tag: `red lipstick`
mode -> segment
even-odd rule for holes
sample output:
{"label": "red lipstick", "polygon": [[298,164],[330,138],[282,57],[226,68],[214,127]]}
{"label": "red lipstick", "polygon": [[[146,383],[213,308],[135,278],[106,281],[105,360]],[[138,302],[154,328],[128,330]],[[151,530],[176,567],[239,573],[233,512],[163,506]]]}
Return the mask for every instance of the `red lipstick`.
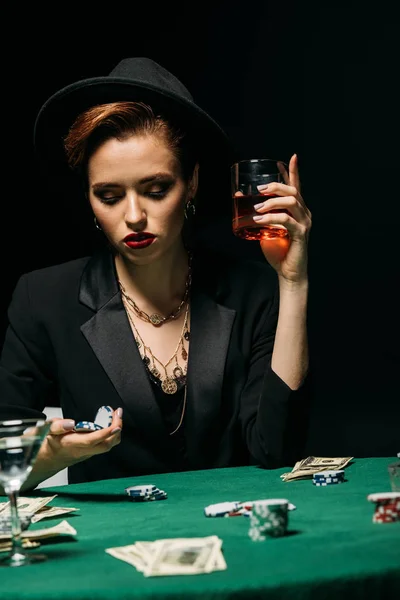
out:
{"label": "red lipstick", "polygon": [[141,232],[139,233],[132,233],[125,237],[123,241],[129,248],[136,249],[141,249],[147,247],[152,244],[156,236],[148,232]]}

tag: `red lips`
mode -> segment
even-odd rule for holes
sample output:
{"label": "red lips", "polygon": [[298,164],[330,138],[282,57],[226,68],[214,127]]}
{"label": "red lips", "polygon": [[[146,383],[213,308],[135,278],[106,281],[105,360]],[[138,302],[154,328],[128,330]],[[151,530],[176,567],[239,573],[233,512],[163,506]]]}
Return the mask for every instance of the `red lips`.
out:
{"label": "red lips", "polygon": [[132,233],[128,235],[124,238],[124,242],[133,241],[142,241],[145,239],[155,238],[156,237],[152,234],[148,232],[140,232],[136,233]]}
{"label": "red lips", "polygon": [[130,248],[135,249],[139,249],[144,248],[152,244],[156,237],[152,234],[148,232],[141,232],[139,233],[132,233],[125,237],[124,240],[125,244]]}

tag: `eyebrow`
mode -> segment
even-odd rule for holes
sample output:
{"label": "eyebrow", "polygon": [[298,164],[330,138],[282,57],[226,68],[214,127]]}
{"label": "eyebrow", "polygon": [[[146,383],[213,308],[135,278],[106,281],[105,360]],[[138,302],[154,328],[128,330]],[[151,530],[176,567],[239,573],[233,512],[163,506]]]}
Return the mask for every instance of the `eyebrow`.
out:
{"label": "eyebrow", "polygon": [[[155,182],[168,179],[169,180],[173,179],[172,173],[163,172],[159,172],[150,176],[143,178],[139,180],[139,184],[143,184],[155,181]],[[96,191],[100,189],[111,188],[118,187],[118,184],[110,182],[97,182],[92,187],[93,191]]]}

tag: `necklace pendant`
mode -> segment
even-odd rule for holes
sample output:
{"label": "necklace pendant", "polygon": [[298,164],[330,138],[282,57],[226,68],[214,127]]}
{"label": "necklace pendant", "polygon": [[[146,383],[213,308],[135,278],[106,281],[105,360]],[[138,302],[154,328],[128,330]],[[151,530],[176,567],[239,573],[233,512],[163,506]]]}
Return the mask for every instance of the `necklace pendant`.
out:
{"label": "necklace pendant", "polygon": [[184,374],[182,369],[178,364],[173,370],[174,377],[179,380],[180,379],[184,377]]}
{"label": "necklace pendant", "polygon": [[161,374],[157,368],[155,367],[153,367],[150,371],[155,378],[159,379],[161,378]]}
{"label": "necklace pendant", "polygon": [[150,322],[154,325],[158,325],[165,319],[156,313],[155,313],[151,315],[150,316]]}
{"label": "necklace pendant", "polygon": [[161,386],[163,391],[167,394],[172,394],[176,393],[177,389],[177,385],[175,381],[171,378],[170,377],[166,377],[162,382]]}

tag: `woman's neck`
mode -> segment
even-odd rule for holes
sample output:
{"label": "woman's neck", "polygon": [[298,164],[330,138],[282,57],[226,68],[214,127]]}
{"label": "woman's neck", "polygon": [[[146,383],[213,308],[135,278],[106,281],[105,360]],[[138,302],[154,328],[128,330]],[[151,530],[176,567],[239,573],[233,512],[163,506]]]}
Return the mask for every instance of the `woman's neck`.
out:
{"label": "woman's neck", "polygon": [[179,243],[158,259],[146,265],[135,265],[123,259],[120,255],[116,256],[115,261],[118,277],[123,285],[126,292],[143,310],[150,309],[157,309],[164,314],[173,310],[175,304],[179,304],[184,294],[188,272],[188,254],[182,243]]}

